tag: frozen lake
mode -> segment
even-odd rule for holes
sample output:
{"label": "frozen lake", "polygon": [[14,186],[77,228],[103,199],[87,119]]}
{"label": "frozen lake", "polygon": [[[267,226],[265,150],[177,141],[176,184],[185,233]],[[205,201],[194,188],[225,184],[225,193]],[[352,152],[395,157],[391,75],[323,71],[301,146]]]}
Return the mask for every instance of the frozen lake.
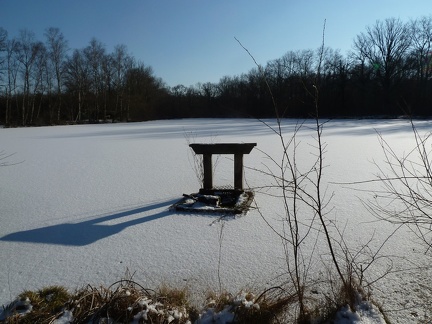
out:
{"label": "frozen lake", "polygon": [[[169,211],[169,207],[186,193],[196,192],[200,187],[192,166],[194,161],[187,142],[206,143],[257,143],[257,147],[244,157],[246,187],[256,188],[270,185],[273,179],[258,170],[275,170],[268,156],[279,160],[281,153],[280,141],[271,129],[259,121],[246,119],[186,119],[137,123],[64,126],[32,128],[0,129],[0,150],[7,154],[16,153],[4,161],[15,165],[0,168],[0,304],[8,303],[23,290],[58,284],[74,289],[87,284],[109,285],[123,277],[127,271],[134,273],[134,279],[144,286],[153,287],[163,282],[189,286],[201,289],[223,287],[234,292],[246,287],[262,288],[272,284],[286,271],[286,261],[281,241],[268,224],[279,230],[285,213],[281,201],[257,189],[255,200],[262,214],[253,208],[244,216],[221,222],[213,215],[191,214]],[[324,125],[323,139],[326,144],[324,178],[326,197],[332,196],[326,217],[337,224],[343,230],[346,243],[354,249],[369,241],[371,249],[378,248],[394,230],[394,226],[377,221],[362,205],[380,187],[377,183],[359,187],[339,184],[373,179],[378,170],[374,164],[384,159],[377,135],[377,131],[401,154],[413,148],[414,143],[409,122],[405,120],[333,120]],[[376,262],[367,274],[371,280],[380,276],[390,263],[392,272],[374,286],[372,294],[392,315],[395,323],[418,319],[424,315],[422,302],[431,295],[430,289],[422,287],[426,278],[430,278],[430,269],[419,271],[417,267],[430,265],[430,260],[412,234],[401,229],[380,251],[386,257]],[[297,135],[297,164],[307,169],[314,157],[314,121],[307,121]],[[221,156],[217,161],[214,178],[215,185],[232,184],[232,156]],[[297,120],[283,120],[282,127],[287,139],[291,137]],[[415,123],[421,132],[432,130],[430,121],[419,121]],[[320,276],[319,259],[310,271],[316,276]],[[317,251],[327,254],[324,242],[318,242]],[[314,246],[305,246],[304,251],[313,250]],[[265,120],[272,126],[275,121]]]}

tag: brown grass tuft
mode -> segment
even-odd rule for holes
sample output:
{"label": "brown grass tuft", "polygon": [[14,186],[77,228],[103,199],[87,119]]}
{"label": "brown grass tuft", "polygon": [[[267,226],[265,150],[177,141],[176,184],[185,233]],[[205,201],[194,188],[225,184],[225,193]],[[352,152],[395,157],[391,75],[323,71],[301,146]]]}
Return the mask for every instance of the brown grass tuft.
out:
{"label": "brown grass tuft", "polygon": [[58,286],[50,286],[37,291],[25,291],[21,294],[20,294],[18,299],[6,307],[5,308],[8,316],[4,322],[8,324],[23,323],[27,324],[45,323],[49,323],[61,315],[63,312],[64,307],[70,298],[70,295],[64,287]]}

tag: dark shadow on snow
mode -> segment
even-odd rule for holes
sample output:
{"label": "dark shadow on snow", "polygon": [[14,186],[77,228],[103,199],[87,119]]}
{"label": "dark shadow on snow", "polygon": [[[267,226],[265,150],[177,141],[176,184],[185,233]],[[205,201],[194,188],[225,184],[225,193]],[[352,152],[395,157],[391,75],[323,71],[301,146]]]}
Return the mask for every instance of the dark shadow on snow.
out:
{"label": "dark shadow on snow", "polygon": [[[173,214],[167,208],[176,201],[173,200],[132,209],[125,210],[86,221],[75,223],[65,223],[29,230],[12,233],[0,238],[0,241],[8,241],[47,244],[76,246],[84,246],[118,233],[130,226],[140,224],[162,218]],[[119,220],[120,218],[129,216],[158,209],[163,207],[167,207],[160,212],[147,216],[127,221],[117,224],[110,225],[98,224],[106,221],[115,220]]]}
{"label": "dark shadow on snow", "polygon": [[[184,119],[169,121],[144,122],[125,124],[108,124],[92,125],[90,132],[76,132],[69,134],[46,136],[42,138],[58,138],[95,137],[112,137],[118,139],[138,139],[146,138],[165,139],[183,137],[189,133],[211,138],[221,135],[258,137],[264,135],[273,135],[279,129],[275,119],[265,119],[261,121],[256,119],[213,119]],[[324,130],[325,135],[372,135],[382,131],[386,134],[412,132],[410,121],[402,118],[398,119],[369,119],[365,118],[359,119],[329,119],[323,118]],[[316,127],[316,121],[312,119],[288,119],[281,119],[281,133],[289,136],[301,124],[301,130],[306,131],[305,135],[310,136],[307,131],[314,131]],[[418,130],[424,130],[429,131],[432,122],[428,119],[422,120],[413,120]],[[300,131],[299,135],[304,134]]]}

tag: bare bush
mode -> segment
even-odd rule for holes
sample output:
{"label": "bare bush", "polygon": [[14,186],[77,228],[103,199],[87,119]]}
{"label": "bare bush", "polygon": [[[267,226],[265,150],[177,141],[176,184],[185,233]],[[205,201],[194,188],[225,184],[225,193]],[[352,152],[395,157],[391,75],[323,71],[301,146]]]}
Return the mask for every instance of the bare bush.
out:
{"label": "bare bush", "polygon": [[384,154],[384,167],[376,163],[378,171],[376,179],[364,182],[378,182],[382,185],[382,189],[374,192],[373,199],[369,200],[365,204],[372,214],[381,220],[395,224],[407,226],[421,240],[426,247],[426,251],[430,251],[432,244],[432,161],[431,157],[432,133],[421,134],[412,119],[410,123],[415,144],[413,148],[405,154],[399,155],[380,133],[378,136],[380,145]]}
{"label": "bare bush", "polygon": [[[304,129],[304,123],[300,122],[295,125],[292,134],[284,134],[282,125],[283,120],[265,76],[265,72],[245,47],[237,40],[252,58],[261,73],[271,95],[276,115],[276,126],[272,126],[264,121],[262,121],[276,136],[280,145],[281,157],[276,158],[261,150],[269,164],[263,169],[253,169],[272,179],[271,183],[256,189],[278,199],[283,204],[282,229],[278,228],[270,223],[258,205],[255,206],[263,219],[281,240],[285,254],[288,285],[293,288],[299,312],[295,315],[297,322],[310,322],[317,315],[322,319],[342,306],[348,305],[354,311],[360,297],[366,299],[367,295],[363,288],[375,283],[391,271],[391,263],[378,277],[370,278],[365,275],[380,261],[387,259],[379,253],[387,241],[375,250],[370,247],[372,238],[357,250],[351,249],[345,240],[339,224],[329,218],[328,213],[332,210],[331,205],[332,194],[327,192],[327,188],[323,185],[327,144],[323,140],[323,132],[326,122],[321,120],[319,110],[321,66],[324,53],[325,22],[324,24],[322,45],[319,49],[314,80],[304,80],[304,86],[314,105],[313,143],[309,147],[309,152],[312,158],[307,165],[297,157],[302,145],[298,139],[298,134]],[[317,279],[312,277],[312,266],[320,256],[323,246],[327,256],[321,260],[328,272],[325,284],[334,293],[326,295],[326,308],[332,308],[324,313],[318,308],[323,306],[319,303],[316,308],[311,308],[314,304],[306,290],[313,284],[317,283]]]}

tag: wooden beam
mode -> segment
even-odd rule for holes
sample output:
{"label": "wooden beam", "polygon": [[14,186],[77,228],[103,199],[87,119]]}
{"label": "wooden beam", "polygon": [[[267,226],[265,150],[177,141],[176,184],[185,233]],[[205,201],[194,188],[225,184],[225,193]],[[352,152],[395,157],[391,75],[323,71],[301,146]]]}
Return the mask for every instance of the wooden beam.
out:
{"label": "wooden beam", "polygon": [[220,143],[216,144],[190,144],[189,146],[193,149],[196,154],[204,154],[208,153],[213,154],[249,154],[253,148],[258,144],[255,143]]}

